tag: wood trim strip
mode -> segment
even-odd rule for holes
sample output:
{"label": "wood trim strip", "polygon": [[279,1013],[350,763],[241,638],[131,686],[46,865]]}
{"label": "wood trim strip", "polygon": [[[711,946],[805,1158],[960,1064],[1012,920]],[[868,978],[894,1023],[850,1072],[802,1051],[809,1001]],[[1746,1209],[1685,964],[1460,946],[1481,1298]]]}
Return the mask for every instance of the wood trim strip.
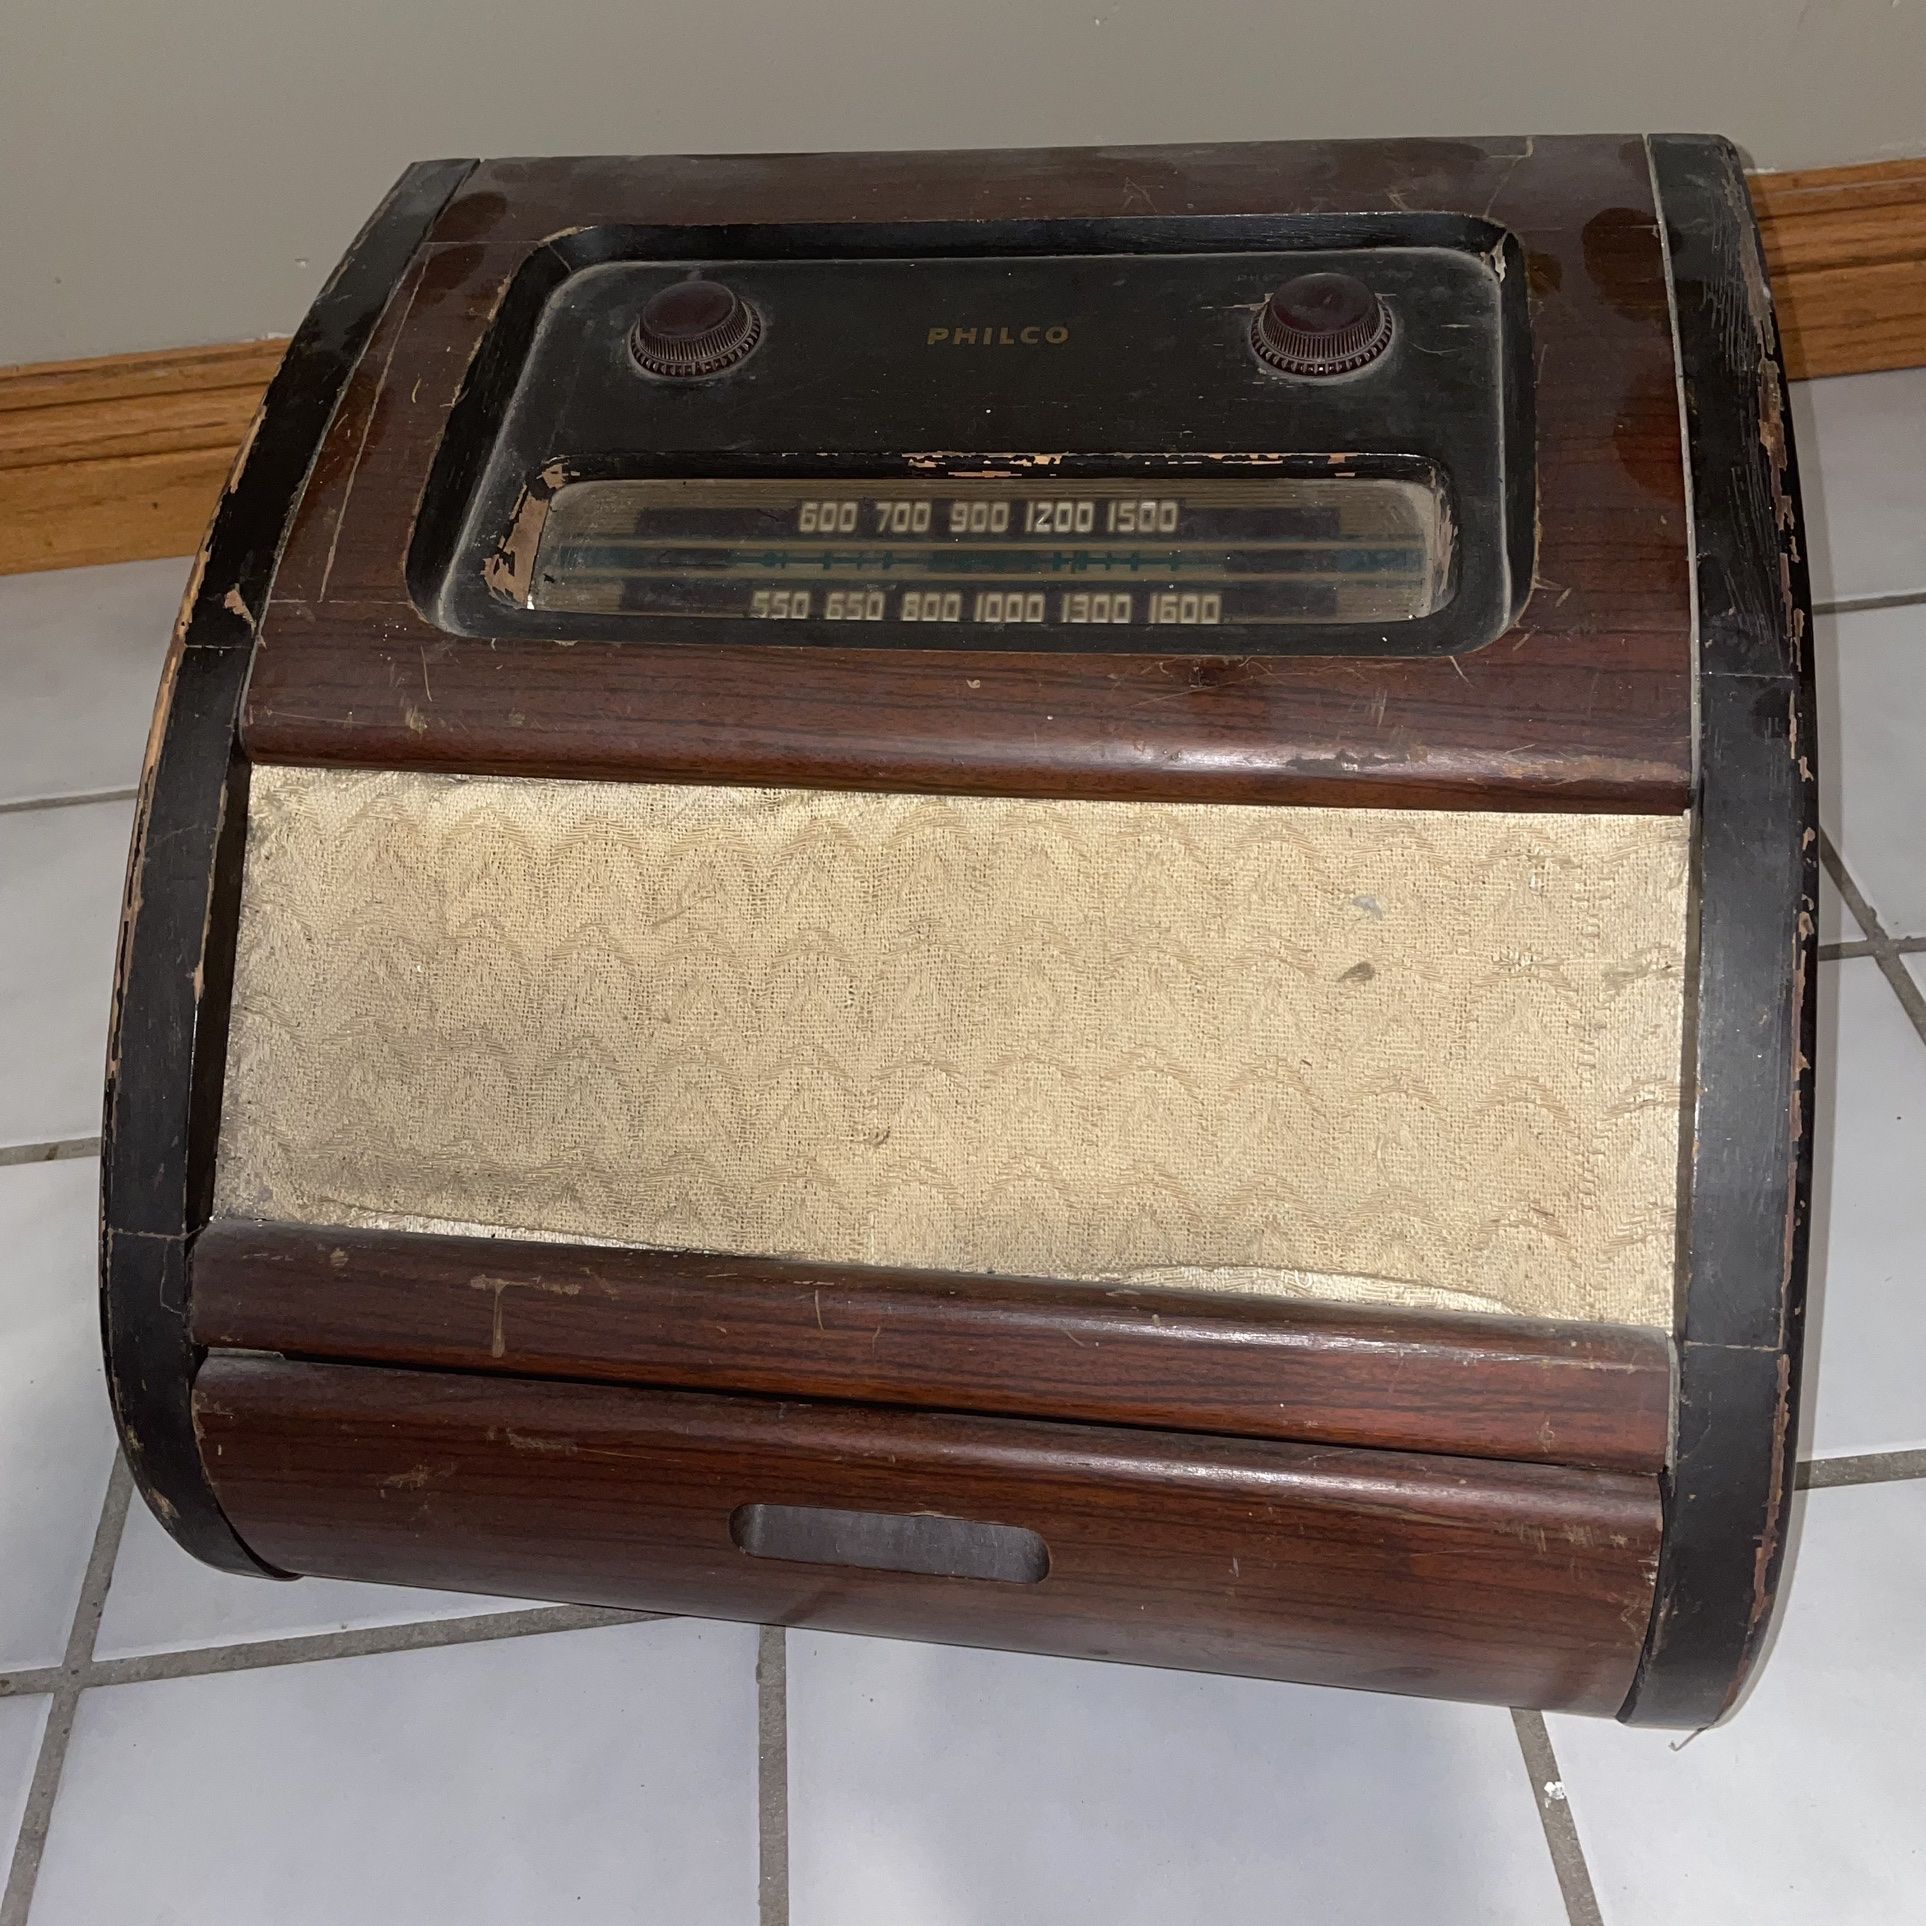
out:
{"label": "wood trim strip", "polygon": [[[0,368],[0,574],[192,553],[197,547],[238,447],[285,345],[271,340]],[[1926,365],[1926,157],[1857,166],[1756,174],[1749,181],[1774,279],[1789,375],[1794,379]]]}
{"label": "wood trim strip", "polygon": [[1772,308],[1737,156],[1725,143],[1677,136],[1651,144],[1668,229],[1686,404],[1692,418],[1694,514],[1701,621],[1701,797],[1695,815],[1696,962],[1687,991],[1688,1085],[1677,1445],[1665,1484],[1665,1541],[1645,1657],[1621,1717],[1629,1723],[1699,1727],[1733,1705],[1766,1643],[1790,1526],[1812,1175],[1818,844],[1810,603],[1797,480]]}
{"label": "wood trim strip", "polygon": [[167,661],[136,814],[129,891],[123,909],[109,1041],[102,1157],[102,1321],[108,1384],[125,1456],[142,1495],[181,1544],[207,1562],[242,1573],[263,1568],[229,1528],[208,1485],[188,1417],[189,1382],[196,1363],[186,1322],[187,1242],[209,1213],[246,809],[246,768],[237,754],[236,719],[256,633],[252,612],[264,606],[292,507],[348,377],[429,223],[468,170],[463,163],[411,167],[368,221],[280,361],[260,416],[268,431],[248,441],[201,548]]}
{"label": "wood trim strip", "polygon": [[200,1235],[190,1258],[196,1343],[320,1359],[854,1401],[1656,1473],[1665,1461],[1671,1401],[1671,1345],[1664,1333],[1630,1327],[903,1269],[815,1266],[786,1260],[217,1220]]}
{"label": "wood trim strip", "polygon": [[[1629,1681],[1649,1604],[1660,1514],[1654,1480],[1621,1474],[1165,1433],[212,1354],[195,1385],[194,1414],[221,1501],[249,1541],[285,1570],[534,1596],[1596,1713],[1614,1710]],[[732,1537],[731,1520],[752,1504],[958,1519],[1034,1531],[1048,1550],[1047,1572],[1020,1583],[750,1556]]]}
{"label": "wood trim strip", "polygon": [[261,341],[0,369],[0,573],[189,554],[199,545],[247,430],[288,345],[283,341]]}
{"label": "wood trim strip", "polygon": [[1748,180],[1771,272],[1788,375],[1796,379],[1926,365],[1926,158],[1910,158],[1849,167],[1751,175]]}

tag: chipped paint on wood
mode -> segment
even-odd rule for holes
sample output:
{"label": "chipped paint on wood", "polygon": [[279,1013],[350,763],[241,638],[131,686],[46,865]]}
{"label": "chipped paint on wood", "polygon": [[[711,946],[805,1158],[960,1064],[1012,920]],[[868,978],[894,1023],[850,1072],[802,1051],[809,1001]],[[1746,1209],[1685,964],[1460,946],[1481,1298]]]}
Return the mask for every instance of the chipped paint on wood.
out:
{"label": "chipped paint on wood", "polygon": [[522,1289],[550,1296],[575,1297],[580,1295],[583,1286],[578,1281],[540,1277],[510,1277],[479,1275],[470,1280],[471,1288],[492,1293],[492,1319],[490,1351],[491,1358],[500,1359],[505,1356],[504,1297],[510,1289]]}

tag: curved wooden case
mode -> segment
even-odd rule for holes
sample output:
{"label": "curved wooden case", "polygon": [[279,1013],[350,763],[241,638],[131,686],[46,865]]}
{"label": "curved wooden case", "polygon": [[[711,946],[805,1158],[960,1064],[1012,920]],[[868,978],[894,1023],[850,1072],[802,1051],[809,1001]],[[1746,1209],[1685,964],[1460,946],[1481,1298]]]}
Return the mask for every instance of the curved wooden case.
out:
{"label": "curved wooden case", "polygon": [[[1808,616],[1796,483],[1769,292],[1737,157],[1720,141],[1662,137],[1039,152],[424,164],[409,171],[359,237],[290,347],[201,554],[167,667],[140,804],[122,939],[104,1149],[102,1321],[126,1455],[155,1514],[196,1555],[233,1571],[358,1577],[981,1643],[1699,1725],[1732,1705],[1766,1634],[1788,1518],[1809,1179],[1816,851]],[[1671,1328],[1388,1307],[214,1215],[251,769],[258,765],[1151,801],[1683,815],[1691,826],[1675,1311]],[[450,633],[424,613],[450,495],[472,486],[511,366],[489,345],[601,235],[645,233],[670,258],[733,258],[751,231],[837,255],[978,227],[1039,247],[1167,247],[1186,221],[1370,234],[1411,212],[1492,232],[1532,347],[1516,619],[1483,647],[1421,657],[708,647]]]}

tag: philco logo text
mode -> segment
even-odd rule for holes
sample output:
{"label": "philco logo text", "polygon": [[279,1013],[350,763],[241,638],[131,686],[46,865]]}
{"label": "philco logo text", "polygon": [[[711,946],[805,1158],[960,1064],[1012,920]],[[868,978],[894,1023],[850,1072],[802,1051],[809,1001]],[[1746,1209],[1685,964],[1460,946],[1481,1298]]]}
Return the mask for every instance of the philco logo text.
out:
{"label": "philco logo text", "polygon": [[1007,326],[961,327],[931,326],[927,332],[926,345],[977,346],[1006,346],[1063,345],[1069,340],[1070,329],[1061,323],[1047,326],[1029,325],[1013,329]]}

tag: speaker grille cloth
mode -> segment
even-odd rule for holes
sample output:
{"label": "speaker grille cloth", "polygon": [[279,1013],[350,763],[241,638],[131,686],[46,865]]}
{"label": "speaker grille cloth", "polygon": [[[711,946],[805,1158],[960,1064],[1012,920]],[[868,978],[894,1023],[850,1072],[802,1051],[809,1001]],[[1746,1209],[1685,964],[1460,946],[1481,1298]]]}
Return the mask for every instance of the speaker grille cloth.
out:
{"label": "speaker grille cloth", "polygon": [[259,766],[254,772],[216,1203],[222,1213],[310,1222],[444,1228],[979,1271],[1167,1281],[1671,1325],[1687,844],[1684,818],[1091,803],[487,779]]}

